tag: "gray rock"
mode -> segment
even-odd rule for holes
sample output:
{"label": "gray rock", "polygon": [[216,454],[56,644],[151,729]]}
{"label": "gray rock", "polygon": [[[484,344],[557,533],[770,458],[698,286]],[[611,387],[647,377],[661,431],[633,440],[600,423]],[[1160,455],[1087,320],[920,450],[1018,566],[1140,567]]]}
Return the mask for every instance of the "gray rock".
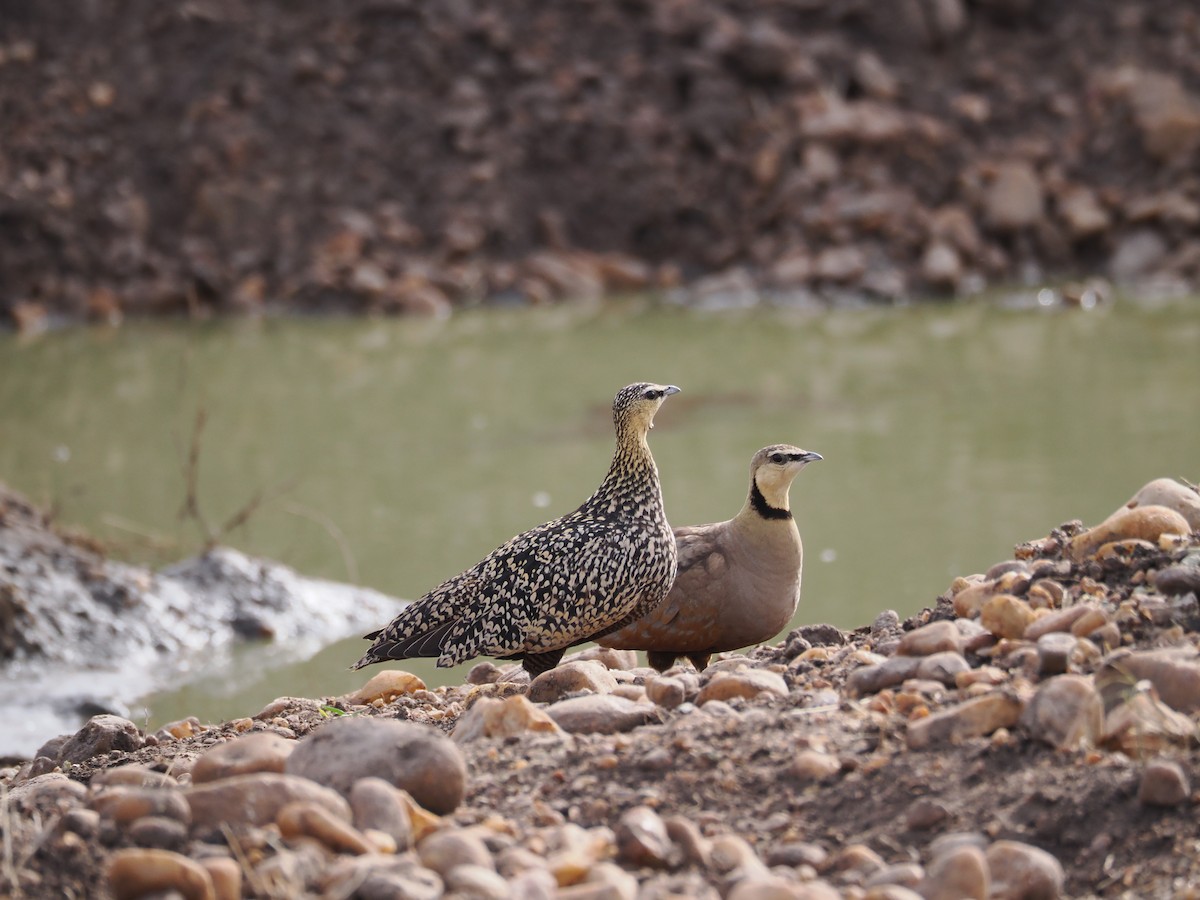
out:
{"label": "gray rock", "polygon": [[467,865],[481,867],[495,872],[495,865],[486,845],[481,837],[465,828],[432,832],[417,845],[417,851],[422,865],[444,877],[456,867]]}
{"label": "gray rock", "polygon": [[639,704],[622,697],[610,695],[589,695],[561,701],[546,708],[547,712],[563,730],[574,733],[615,733],[627,731],[644,724],[661,721],[660,709],[649,704]]}
{"label": "gray rock", "polygon": [[552,703],[573,694],[584,691],[600,694],[611,693],[617,686],[617,682],[604,665],[596,661],[578,660],[561,664],[537,676],[530,684],[527,696],[530,702],[539,703]]}
{"label": "gray rock", "polygon": [[877,692],[885,688],[899,684],[915,676],[921,661],[920,657],[902,656],[895,656],[880,664],[864,666],[852,671],[847,681],[847,690],[853,697]]}
{"label": "gray rock", "polygon": [[960,652],[945,651],[922,658],[915,674],[915,678],[936,681],[948,686],[954,686],[956,682],[956,677],[959,673],[967,671],[971,668]]}
{"label": "gray rock", "polygon": [[448,738],[431,727],[387,719],[346,717],[330,721],[299,742],[287,761],[286,771],[329,787],[348,798],[355,782],[364,777],[378,777],[406,791],[423,807],[438,814],[449,814],[461,803],[466,788],[466,764],[457,746]]}
{"label": "gray rock", "polygon": [[145,744],[145,739],[135,724],[126,719],[111,715],[99,715],[91,718],[81,729],[62,744],[58,758],[58,762],[80,763],[113,751],[131,751],[139,749]]}

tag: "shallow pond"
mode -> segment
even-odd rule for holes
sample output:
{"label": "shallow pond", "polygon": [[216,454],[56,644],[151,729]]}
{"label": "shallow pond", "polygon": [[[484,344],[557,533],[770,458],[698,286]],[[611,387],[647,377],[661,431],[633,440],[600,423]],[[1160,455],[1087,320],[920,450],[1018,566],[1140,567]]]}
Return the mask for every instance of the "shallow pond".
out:
{"label": "shallow pond", "polygon": [[[1200,303],[1194,299],[1151,308],[1124,302],[1092,310],[1005,309],[980,303],[806,315],[785,310],[706,314],[635,305],[464,313],[447,321],[291,320],[194,325],[133,325],[114,332],[71,330],[28,342],[0,335],[0,478],[114,545],[118,556],[162,562],[195,553],[204,542],[197,524],[177,517],[185,495],[184,460],[198,409],[208,416],[200,444],[198,496],[205,519],[217,526],[261,493],[261,504],[224,542],[287,563],[308,574],[355,581],[398,596],[414,598],[521,530],[577,506],[603,477],[611,450],[610,400],[617,388],[636,379],[671,382],[684,389],[661,410],[651,439],[672,523],[691,524],[730,517],[744,501],[749,456],[768,442],[793,442],[826,457],[800,474],[791,496],[807,549],[800,623],[824,621],[856,628],[890,607],[905,616],[932,602],[956,575],[982,570],[1070,517],[1097,522],[1153,476],[1200,476]],[[366,644],[353,639],[333,644],[310,659],[289,659],[288,647],[246,647],[232,666],[204,674],[186,688],[133,703],[134,719],[151,726],[192,713],[211,721],[252,714],[277,695],[327,696],[347,692],[373,673],[347,671]],[[402,665],[434,683],[462,679],[466,669],[441,671],[419,661]]]}

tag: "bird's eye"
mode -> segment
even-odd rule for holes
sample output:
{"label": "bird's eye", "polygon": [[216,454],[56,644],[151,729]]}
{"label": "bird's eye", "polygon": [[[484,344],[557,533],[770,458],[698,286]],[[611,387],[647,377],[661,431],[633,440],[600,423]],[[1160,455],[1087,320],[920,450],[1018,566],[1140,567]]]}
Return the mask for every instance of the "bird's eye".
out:
{"label": "bird's eye", "polygon": [[770,458],[773,463],[778,465],[782,465],[786,462],[786,458],[784,454],[780,453],[773,453]]}
{"label": "bird's eye", "polygon": [[648,399],[654,400],[662,397],[664,393],[660,390],[654,389],[649,389],[645,392],[644,396]]}

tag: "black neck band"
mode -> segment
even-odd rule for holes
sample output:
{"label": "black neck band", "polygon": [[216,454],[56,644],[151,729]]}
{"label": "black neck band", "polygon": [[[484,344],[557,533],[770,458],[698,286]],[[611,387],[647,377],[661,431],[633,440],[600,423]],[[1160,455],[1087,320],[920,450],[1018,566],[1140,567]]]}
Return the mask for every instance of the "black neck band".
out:
{"label": "black neck band", "polygon": [[755,481],[752,484],[750,496],[751,504],[755,511],[765,519],[792,519],[792,512],[787,509],[776,508],[769,505]]}

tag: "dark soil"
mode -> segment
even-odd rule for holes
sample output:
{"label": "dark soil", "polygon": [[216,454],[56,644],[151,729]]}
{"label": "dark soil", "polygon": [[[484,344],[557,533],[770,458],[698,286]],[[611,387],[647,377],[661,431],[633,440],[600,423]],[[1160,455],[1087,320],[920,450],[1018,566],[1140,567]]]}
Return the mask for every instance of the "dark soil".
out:
{"label": "dark soil", "polygon": [[1200,271],[1200,11],[1188,0],[1025,2],[1018,0],[741,2],[737,0],[439,3],[398,0],[155,3],[151,0],[62,5],[3,0],[0,13],[0,316],[30,329],[51,319],[280,308],[438,312],[478,302],[534,302],[669,285],[716,273],[793,303],[977,290],[990,283],[1095,275],[1194,283]]}

